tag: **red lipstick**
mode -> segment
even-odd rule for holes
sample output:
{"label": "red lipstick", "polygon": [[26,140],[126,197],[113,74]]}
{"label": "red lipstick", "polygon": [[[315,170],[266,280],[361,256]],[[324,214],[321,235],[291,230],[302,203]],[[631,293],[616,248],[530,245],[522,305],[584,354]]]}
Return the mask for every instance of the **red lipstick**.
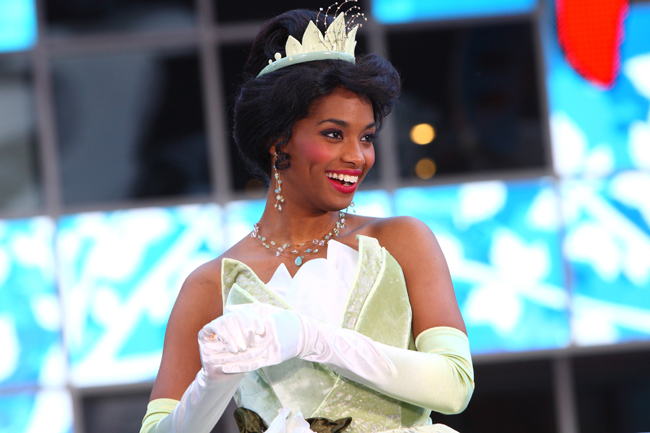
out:
{"label": "red lipstick", "polygon": [[349,185],[345,185],[339,180],[333,179],[327,176],[326,176],[331,185],[338,191],[342,193],[347,194],[354,193],[358,185],[360,178],[363,173],[363,170],[353,169],[342,169],[338,170],[328,170],[326,173],[338,175],[342,175],[351,176],[357,177],[357,181]]}
{"label": "red lipstick", "polygon": [[352,193],[356,190],[358,182],[355,183],[349,186],[346,186],[339,182],[339,181],[328,178],[327,179],[334,188],[340,192],[345,193]]}

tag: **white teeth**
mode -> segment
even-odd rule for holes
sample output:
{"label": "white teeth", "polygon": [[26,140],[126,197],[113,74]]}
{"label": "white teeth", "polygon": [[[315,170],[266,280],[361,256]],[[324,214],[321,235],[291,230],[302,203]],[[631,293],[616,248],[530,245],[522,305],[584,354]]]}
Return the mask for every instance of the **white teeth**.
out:
{"label": "white teeth", "polygon": [[359,177],[357,176],[346,175],[327,172],[326,176],[332,179],[333,179],[349,183],[355,183],[357,182]]}

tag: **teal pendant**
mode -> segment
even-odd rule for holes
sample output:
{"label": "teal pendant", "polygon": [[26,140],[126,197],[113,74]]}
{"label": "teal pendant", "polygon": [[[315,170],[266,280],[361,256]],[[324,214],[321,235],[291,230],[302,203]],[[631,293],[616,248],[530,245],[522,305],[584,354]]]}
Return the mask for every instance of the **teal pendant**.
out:
{"label": "teal pendant", "polygon": [[295,260],[295,265],[297,266],[301,266],[303,262],[302,257],[298,256]]}

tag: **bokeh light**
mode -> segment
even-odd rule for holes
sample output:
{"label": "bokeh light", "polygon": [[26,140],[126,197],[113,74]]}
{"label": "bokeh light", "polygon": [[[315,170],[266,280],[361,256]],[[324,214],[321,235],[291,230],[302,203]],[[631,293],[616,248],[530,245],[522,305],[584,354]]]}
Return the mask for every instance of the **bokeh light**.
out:
{"label": "bokeh light", "polygon": [[414,126],[410,132],[410,139],[415,143],[419,145],[425,145],[430,143],[434,140],[435,136],[435,130],[432,125],[426,123],[422,123]]}
{"label": "bokeh light", "polygon": [[424,179],[429,179],[433,177],[436,171],[436,163],[430,158],[426,157],[419,160],[415,167],[415,173],[419,178]]}

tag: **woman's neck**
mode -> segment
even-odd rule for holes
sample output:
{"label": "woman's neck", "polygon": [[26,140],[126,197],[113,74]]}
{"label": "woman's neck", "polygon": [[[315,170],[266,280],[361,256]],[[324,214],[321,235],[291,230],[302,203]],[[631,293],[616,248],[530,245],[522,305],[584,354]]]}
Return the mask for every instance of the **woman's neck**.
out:
{"label": "woman's neck", "polygon": [[324,238],[328,233],[332,232],[340,218],[340,211],[325,211],[312,209],[287,201],[283,204],[281,212],[274,206],[275,196],[268,195],[264,212],[259,222],[259,234],[278,243],[298,244]]}

